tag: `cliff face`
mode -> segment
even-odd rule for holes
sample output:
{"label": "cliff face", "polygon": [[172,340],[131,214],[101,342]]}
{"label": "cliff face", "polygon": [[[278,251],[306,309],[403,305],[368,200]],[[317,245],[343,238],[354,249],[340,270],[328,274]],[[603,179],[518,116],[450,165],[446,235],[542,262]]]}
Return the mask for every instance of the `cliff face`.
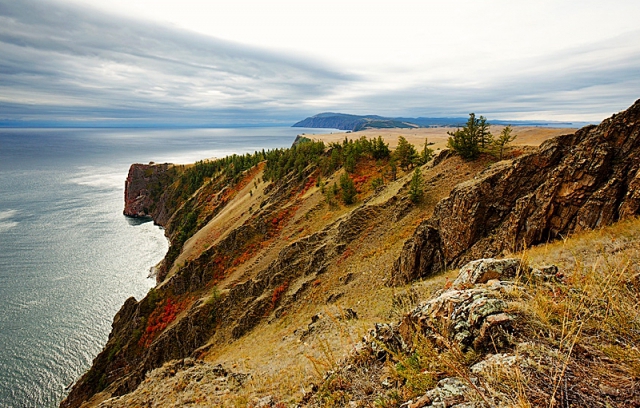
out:
{"label": "cliff face", "polygon": [[132,217],[152,217],[157,224],[161,225],[165,225],[171,215],[166,207],[164,201],[159,199],[162,188],[168,186],[173,167],[171,164],[164,164],[135,164],[131,165],[125,184],[124,211],[124,215]]}
{"label": "cliff face", "polygon": [[394,282],[402,283],[426,276],[447,266],[454,267],[473,259],[498,255],[506,251],[516,251],[529,246],[567,236],[574,232],[601,227],[640,213],[640,100],[626,111],[603,121],[600,125],[583,128],[572,135],[557,137],[542,144],[537,152],[520,158],[509,164],[490,169],[476,179],[456,187],[449,196],[436,206],[433,216],[422,224],[405,244],[403,251],[394,266]]}
{"label": "cliff face", "polygon": [[[361,157],[351,178],[358,191],[357,205],[347,206],[340,203],[338,185],[344,170],[324,172],[318,162],[303,163],[302,158],[278,156],[280,163],[297,163],[293,169],[268,180],[264,160],[245,171],[235,171],[245,158],[234,158],[228,166],[207,173],[209,162],[188,169],[162,165],[132,165],[127,182],[124,213],[133,216],[151,216],[165,228],[171,244],[156,286],[143,300],[129,299],[115,317],[107,345],[61,405],[65,407],[92,406],[127,406],[127,401],[143,401],[152,381],[173,381],[180,390],[161,391],[173,395],[201,381],[188,379],[187,372],[215,376],[227,383],[233,374],[212,364],[225,363],[234,369],[246,351],[253,367],[269,366],[269,371],[296,372],[288,366],[309,360],[306,372],[316,370],[332,339],[342,344],[345,329],[349,338],[358,337],[353,320],[361,327],[393,314],[402,300],[388,284],[408,282],[469,260],[553,239],[575,231],[599,227],[639,213],[640,209],[640,101],[627,111],[592,127],[544,143],[538,151],[510,162],[499,162],[487,168],[492,158],[486,155],[471,163],[445,151],[423,168],[424,201],[417,206],[408,199],[410,171],[374,189],[376,177],[388,175],[388,161]],[[502,315],[505,303],[482,291],[458,292],[468,288],[456,281],[456,297],[437,300],[432,309],[449,307],[446,302],[470,302],[464,309],[471,320],[457,322],[469,326],[470,337],[460,344],[488,348],[508,343],[511,320]],[[478,292],[488,308],[479,320],[472,320]],[[325,152],[326,164],[333,164],[334,152]],[[413,336],[404,332],[401,343],[407,344]],[[433,311],[424,309],[418,320]],[[406,319],[405,328],[418,322]],[[489,272],[482,281],[496,277]],[[221,399],[209,403],[218,407]],[[153,370],[152,380],[145,380]]]}

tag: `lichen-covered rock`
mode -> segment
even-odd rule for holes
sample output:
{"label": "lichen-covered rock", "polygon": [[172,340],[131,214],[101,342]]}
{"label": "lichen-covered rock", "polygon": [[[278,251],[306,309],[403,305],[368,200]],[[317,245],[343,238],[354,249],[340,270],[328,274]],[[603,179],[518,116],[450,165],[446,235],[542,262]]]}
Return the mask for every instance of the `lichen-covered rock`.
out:
{"label": "lichen-covered rock", "polygon": [[474,259],[495,256],[505,251],[514,251],[578,231],[592,229],[610,224],[618,220],[640,214],[640,100],[627,110],[604,121],[598,126],[588,126],[571,135],[560,136],[543,143],[536,152],[518,158],[510,165],[488,170],[477,179],[457,186],[448,197],[438,203],[431,218],[423,222],[405,244],[392,273],[394,282],[402,283],[425,276],[442,266],[454,267]]}
{"label": "lichen-covered rock", "polygon": [[194,406],[195,401],[199,401],[198,406],[221,406],[230,392],[235,391],[249,378],[248,374],[232,372],[220,366],[188,358],[170,362],[148,373],[146,378],[135,392],[106,400],[98,405],[99,408],[112,408],[166,406]]}
{"label": "lichen-covered rock", "polygon": [[499,353],[497,354],[490,354],[479,362],[470,367],[471,373],[475,374],[479,374],[486,373],[492,370],[499,369],[509,369],[515,365],[518,361],[518,356],[504,353]]}
{"label": "lichen-covered rock", "polygon": [[454,288],[461,288],[478,283],[485,283],[493,279],[498,279],[502,280],[514,277],[520,267],[520,260],[511,258],[505,259],[497,259],[489,258],[472,261],[460,268],[459,274],[453,285]]}
{"label": "lichen-covered rock", "polygon": [[475,287],[467,289],[446,291],[439,296],[421,304],[411,311],[403,320],[397,329],[406,344],[411,344],[416,332],[420,332],[426,335],[437,335],[448,334],[448,341],[454,341],[463,348],[482,349],[491,343],[492,347],[505,347],[508,343],[508,336],[507,331],[513,317],[506,313],[507,305],[500,295],[500,289],[496,290],[492,287]]}
{"label": "lichen-covered rock", "polygon": [[401,408],[477,408],[486,407],[487,405],[481,402],[473,400],[474,394],[482,389],[475,384],[471,385],[468,380],[452,377],[439,380],[437,387],[426,392],[422,397],[418,398],[414,401],[409,401],[401,405]]}

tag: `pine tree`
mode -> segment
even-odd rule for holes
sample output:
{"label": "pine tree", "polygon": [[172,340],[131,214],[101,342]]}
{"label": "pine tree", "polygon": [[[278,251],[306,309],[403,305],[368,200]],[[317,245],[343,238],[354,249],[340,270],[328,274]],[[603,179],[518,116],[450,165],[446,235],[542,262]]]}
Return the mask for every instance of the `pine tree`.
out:
{"label": "pine tree", "polygon": [[423,194],[422,183],[422,179],[421,172],[419,167],[417,167],[414,172],[410,183],[409,190],[409,197],[412,202],[415,203],[419,202],[422,198]]}
{"label": "pine tree", "polygon": [[429,143],[427,138],[425,138],[425,144],[420,156],[420,164],[426,164],[433,156],[433,150],[428,147]]}
{"label": "pine tree", "polygon": [[515,139],[517,135],[512,135],[512,128],[510,124],[503,129],[501,133],[498,137],[493,143],[496,150],[499,151],[499,159],[502,160],[504,151],[509,144]]}
{"label": "pine tree", "polygon": [[414,146],[407,141],[403,136],[399,136],[398,141],[398,145],[394,153],[394,156],[397,160],[401,168],[406,171],[416,163],[418,158],[418,154]]}
{"label": "pine tree", "polygon": [[355,170],[356,164],[356,160],[353,152],[350,152],[346,157],[344,166],[345,170],[349,173],[353,173]]}
{"label": "pine tree", "polygon": [[397,170],[396,163],[394,158],[393,157],[389,163],[389,169],[388,176],[391,181],[395,181],[397,177]]}
{"label": "pine tree", "polygon": [[354,203],[357,192],[353,181],[347,173],[343,173],[340,179],[340,186],[342,190],[342,196],[344,203],[348,205]]}
{"label": "pine tree", "polygon": [[493,143],[493,136],[489,129],[490,125],[484,116],[480,116],[478,124],[478,138],[481,149],[486,149],[491,147]]}
{"label": "pine tree", "polygon": [[449,132],[448,147],[454,150],[464,158],[467,159],[474,159],[480,154],[481,132],[483,137],[487,138],[488,136],[483,132],[488,132],[488,124],[485,119],[484,124],[481,124],[481,120],[476,118],[474,113],[470,113],[468,121],[464,127],[453,132]]}
{"label": "pine tree", "polygon": [[372,145],[372,155],[374,159],[378,160],[390,157],[390,151],[388,145],[383,140],[381,136],[378,136],[378,138],[373,140]]}

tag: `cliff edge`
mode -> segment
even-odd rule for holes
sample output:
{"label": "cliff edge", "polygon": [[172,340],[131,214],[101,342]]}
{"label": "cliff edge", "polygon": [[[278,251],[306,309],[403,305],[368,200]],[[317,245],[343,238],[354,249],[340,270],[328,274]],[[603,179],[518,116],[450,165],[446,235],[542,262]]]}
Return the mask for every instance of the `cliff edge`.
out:
{"label": "cliff edge", "polygon": [[[431,162],[420,164],[422,200],[411,200],[410,190],[415,166],[398,169],[387,148],[364,138],[326,146],[320,141],[303,141],[285,149],[200,162],[192,166],[132,165],[127,182],[124,211],[133,216],[152,216],[165,230],[171,245],[158,276],[158,284],[143,300],[128,299],[116,316],[108,342],[89,370],[74,386],[61,407],[97,406],[112,407],[156,405],[269,406],[295,405],[344,406],[353,400],[358,406],[428,406],[452,384],[464,383],[466,395],[482,388],[467,372],[468,364],[487,360],[488,353],[514,355],[531,339],[548,351],[542,372],[520,364],[522,374],[545,372],[555,385],[565,355],[568,367],[576,372],[586,367],[569,361],[573,348],[565,333],[577,335],[584,310],[638,296],[637,269],[622,268],[589,275],[598,285],[586,281],[584,269],[570,270],[581,261],[559,257],[556,268],[546,268],[541,257],[529,266],[525,254],[498,271],[472,267],[460,274],[447,270],[477,259],[503,255],[553,240],[636,217],[640,212],[640,100],[629,109],[596,125],[550,140],[529,151],[511,150],[503,162],[488,154],[469,162],[450,152],[441,152]],[[638,332],[627,300],[592,316],[581,352],[591,364],[609,357],[623,381],[636,381],[632,345]],[[635,224],[603,244],[604,253],[627,256],[619,264],[635,259]],[[527,389],[524,382],[522,394],[535,406],[556,406],[554,387]],[[587,350],[587,343],[606,337],[612,340],[598,350]],[[623,394],[609,398],[605,389],[596,401],[624,401]],[[376,327],[363,343],[358,341],[367,327]],[[479,398],[468,395],[455,401],[472,402]],[[606,322],[606,333],[598,331],[597,321]],[[354,352],[345,364],[337,357]],[[630,327],[615,327],[619,317]],[[452,358],[434,362],[443,352]],[[544,340],[537,333],[552,333]],[[539,384],[533,376],[527,384]],[[610,292],[616,299],[602,298]]]}
{"label": "cliff edge", "polygon": [[145,217],[152,217],[157,224],[163,225],[167,222],[170,215],[164,204],[159,198],[162,192],[162,188],[170,183],[171,176],[175,173],[174,166],[168,163],[160,164],[148,163],[150,164],[131,164],[125,183],[124,206],[123,214],[127,216],[136,218]]}

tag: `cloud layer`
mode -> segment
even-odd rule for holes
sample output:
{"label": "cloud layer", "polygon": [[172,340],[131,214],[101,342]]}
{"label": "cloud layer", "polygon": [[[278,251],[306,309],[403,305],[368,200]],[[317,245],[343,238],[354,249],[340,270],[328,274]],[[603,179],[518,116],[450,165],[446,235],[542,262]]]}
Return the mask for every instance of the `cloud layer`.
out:
{"label": "cloud layer", "polygon": [[517,119],[556,119],[593,120],[623,109],[640,96],[640,31],[562,52],[505,62],[493,66],[481,56],[468,59],[471,64],[455,58],[418,69],[407,68],[355,73],[319,61],[217,39],[160,24],[107,15],[89,8],[35,0],[0,0],[0,124],[174,125],[289,124],[305,116],[323,111],[392,115],[439,116],[463,115],[470,111],[482,112],[490,117]]}
{"label": "cloud layer", "polygon": [[234,123],[247,120],[265,121],[297,118],[301,101],[312,101],[357,78],[336,71],[317,63],[207,37],[150,23],[103,15],[88,9],[28,0],[19,2],[0,1],[0,120],[36,120],[140,122],[159,121],[166,123]]}

